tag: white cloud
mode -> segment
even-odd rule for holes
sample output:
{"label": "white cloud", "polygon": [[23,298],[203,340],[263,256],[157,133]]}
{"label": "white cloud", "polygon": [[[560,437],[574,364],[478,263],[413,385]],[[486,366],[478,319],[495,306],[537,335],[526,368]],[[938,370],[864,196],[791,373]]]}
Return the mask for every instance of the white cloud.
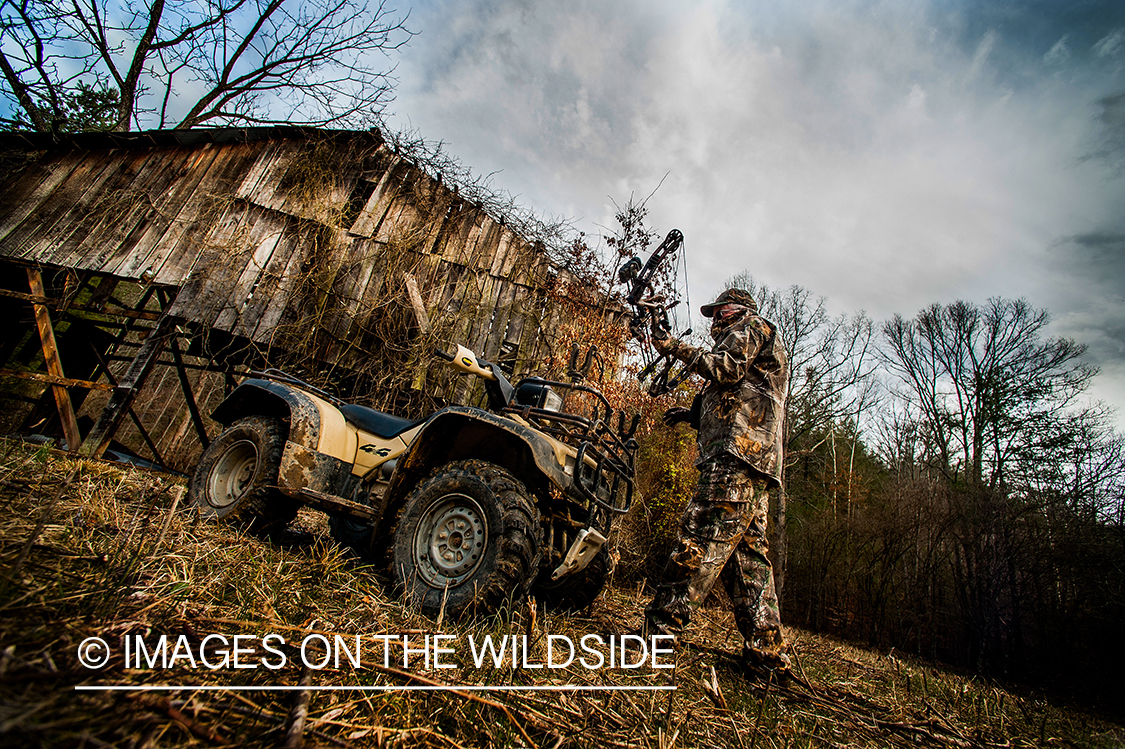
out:
{"label": "white cloud", "polygon": [[1070,48],[1067,43],[1067,35],[1063,35],[1051,48],[1043,57],[1044,62],[1050,65],[1064,65],[1070,60],[1071,56]]}
{"label": "white cloud", "polygon": [[1062,320],[1080,312],[1092,338],[1112,328],[1113,307],[1086,310],[1082,290],[1095,267],[1057,265],[1050,249],[1060,239],[1115,229],[1125,197],[1125,182],[1096,160],[1083,160],[1097,140],[1095,101],[1122,90],[1120,66],[1103,64],[1125,53],[1125,29],[1106,30],[1091,51],[1100,67],[1074,53],[1066,30],[1027,55],[1004,25],[980,24],[926,3],[811,1],[795,5],[754,7],[718,0],[694,4],[578,1],[564,4],[478,0],[417,9],[423,32],[402,64],[398,110],[432,138],[441,138],[478,171],[504,170],[496,182],[547,214],[576,216],[587,231],[612,224],[613,200],[646,196],[668,175],[649,205],[654,229],[682,228],[686,236],[693,303],[713,295],[727,277],[746,269],[774,287],[797,283],[828,297],[834,309],[911,316],[930,302],[1024,296]]}
{"label": "white cloud", "polygon": [[1093,52],[1100,57],[1115,57],[1121,55],[1125,50],[1125,29],[1116,29],[1097,42],[1093,48]]}

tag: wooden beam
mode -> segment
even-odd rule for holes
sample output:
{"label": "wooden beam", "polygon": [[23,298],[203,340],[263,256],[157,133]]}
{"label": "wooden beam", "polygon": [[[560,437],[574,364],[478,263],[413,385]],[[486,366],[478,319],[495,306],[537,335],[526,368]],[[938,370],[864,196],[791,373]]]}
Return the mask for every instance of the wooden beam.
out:
{"label": "wooden beam", "polygon": [[[67,311],[78,311],[112,317],[122,317],[154,321],[160,319],[160,313],[156,312],[144,311],[117,307],[97,308],[91,305],[67,305]],[[65,300],[49,298],[42,295],[28,294],[0,289],[0,296],[18,299],[36,304],[62,308],[66,304]]]}
{"label": "wooden beam", "polygon": [[189,381],[185,369],[177,339],[173,336],[170,341],[170,346],[179,379],[194,427],[204,449],[209,447],[210,441]]}
{"label": "wooden beam", "polygon": [[155,321],[160,318],[160,313],[127,309],[107,307],[103,309],[94,309],[84,305],[75,305],[70,308],[70,311],[80,311],[91,314],[96,314],[111,317],[122,317],[142,320]]}
{"label": "wooden beam", "polygon": [[95,310],[104,308],[105,303],[108,298],[114,291],[119,282],[118,279],[112,276],[102,276],[88,301],[88,306]]}
{"label": "wooden beam", "polygon": [[[0,289],[0,296],[12,298],[30,302],[36,304],[51,306],[59,303],[59,300],[46,297],[42,295],[28,294],[8,290],[4,289]],[[29,274],[32,269],[28,269]]]}
{"label": "wooden beam", "polygon": [[68,387],[76,387],[94,390],[112,390],[112,385],[102,383],[63,377],[57,377],[39,372],[4,369],[0,369],[0,377],[12,377]]}
{"label": "wooden beam", "polygon": [[125,415],[131,410],[132,404],[156,362],[169,337],[174,331],[175,320],[165,312],[145,340],[124,376],[114,389],[109,401],[87,439],[81,451],[81,456],[101,458]]}
{"label": "wooden beam", "polygon": [[410,302],[419,327],[424,334],[428,333],[431,327],[430,321],[420,293],[418,284],[414,276],[408,272],[404,272],[403,275],[408,296]]}
{"label": "wooden beam", "polygon": [[[42,348],[49,374],[53,377],[61,379],[65,378],[58,351],[48,308],[43,303],[33,303],[34,312],[42,344]],[[62,384],[51,384],[51,388],[56,402],[69,452],[76,452],[83,445],[69,393]],[[30,267],[26,270],[32,296],[41,298],[45,296],[41,274],[38,268]]]}

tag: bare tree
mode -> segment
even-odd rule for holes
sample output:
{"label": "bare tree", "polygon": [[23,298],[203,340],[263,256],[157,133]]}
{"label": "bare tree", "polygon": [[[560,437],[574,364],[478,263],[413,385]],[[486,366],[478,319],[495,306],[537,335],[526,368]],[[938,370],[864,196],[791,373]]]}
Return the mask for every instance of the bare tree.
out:
{"label": "bare tree", "polygon": [[[1089,657],[1080,646],[1059,648],[1059,642],[1084,642],[1080,632],[1105,633],[1118,627],[1122,599],[1121,546],[1113,542],[1113,518],[1119,510],[1124,478],[1122,440],[1112,430],[1107,409],[1079,402],[1096,369],[1080,361],[1086,347],[1068,339],[1044,337],[1049,315],[1021,300],[993,299],[981,306],[963,302],[930,306],[911,321],[896,317],[884,325],[884,360],[890,373],[899,376],[906,413],[895,414],[898,428],[886,431],[908,463],[925,467],[909,475],[943,488],[944,505],[936,516],[939,543],[933,546],[933,568],[942,574],[931,583],[903,570],[919,589],[941,590],[955,613],[947,632],[959,630],[961,655],[973,668],[1013,671],[1049,668],[1072,671],[1070,664]],[[918,618],[926,611],[906,595],[908,618]],[[906,475],[900,472],[886,483],[889,491],[905,485]],[[1087,669],[1105,659],[1098,655],[1084,663]]]}
{"label": "bare tree", "polygon": [[1051,454],[1057,428],[1097,370],[1079,360],[1086,347],[1067,339],[1042,339],[1049,317],[1046,311],[1032,309],[1026,301],[995,299],[980,307],[962,301],[944,306],[936,304],[922,311],[913,322],[897,316],[884,325],[885,363],[906,385],[924,431],[931,464],[951,478],[961,478],[969,484],[1003,490],[1009,464],[1018,461],[1038,461]]}
{"label": "bare tree", "polygon": [[394,81],[388,56],[409,41],[405,20],[383,2],[370,6],[356,0],[148,0],[137,4],[99,0],[0,0],[0,71],[12,116],[5,118],[6,125],[50,132],[101,124],[104,129],[126,131],[136,127],[189,128],[209,124],[296,124],[355,127],[372,124],[391,98]]}

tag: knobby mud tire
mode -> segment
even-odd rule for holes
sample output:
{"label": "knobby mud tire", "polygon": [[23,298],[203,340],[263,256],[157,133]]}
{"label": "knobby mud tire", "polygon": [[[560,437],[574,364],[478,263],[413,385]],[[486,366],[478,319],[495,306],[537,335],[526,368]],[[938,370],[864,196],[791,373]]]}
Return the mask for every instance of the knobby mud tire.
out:
{"label": "knobby mud tire", "polygon": [[262,416],[250,416],[236,422],[226,429],[202,454],[189,486],[189,500],[200,509],[204,517],[249,526],[253,532],[264,534],[280,531],[295,518],[300,505],[298,501],[284,495],[277,489],[280,461],[286,438],[285,425],[280,419]]}
{"label": "knobby mud tire", "polygon": [[523,484],[505,469],[480,459],[452,462],[438,469],[412,492],[400,511],[393,536],[393,575],[404,596],[427,616],[436,617],[442,612],[450,618],[469,612],[487,614],[496,612],[507,602],[517,602],[525,596],[538,569],[540,553],[540,512]]}

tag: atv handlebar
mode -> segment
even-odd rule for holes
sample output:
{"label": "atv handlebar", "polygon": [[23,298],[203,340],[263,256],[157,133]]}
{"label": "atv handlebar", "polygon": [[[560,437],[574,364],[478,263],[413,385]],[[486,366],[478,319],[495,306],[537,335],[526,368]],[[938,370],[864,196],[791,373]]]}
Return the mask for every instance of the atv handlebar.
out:
{"label": "atv handlebar", "polygon": [[451,355],[441,351],[435,351],[436,355],[445,360],[449,365],[463,373],[479,376],[485,381],[485,386],[488,397],[490,410],[499,412],[510,404],[514,397],[514,389],[511,383],[497,365],[482,359],[478,360],[478,356],[471,350],[457,343],[455,353]]}
{"label": "atv handlebar", "polygon": [[441,351],[434,351],[438,356],[445,360],[455,368],[465,373],[476,375],[487,381],[496,381],[498,377],[495,370],[495,366],[490,362],[479,360],[477,356],[472,350],[457,344],[455,353],[451,355]]}
{"label": "atv handlebar", "polygon": [[441,350],[434,350],[433,354],[461,373],[474,374],[484,379],[489,410],[495,413],[519,415],[535,429],[576,449],[574,490],[584,499],[616,514],[626,512],[631,504],[636,443],[634,436],[640,420],[639,414],[634,415],[627,429],[625,412],[617,413],[617,429],[612,430],[614,410],[601,392],[581,383],[595,362],[604,368],[601,357],[592,349],[579,369],[577,347],[572,353],[569,368],[574,381],[568,383],[527,376],[517,383],[519,389],[531,384],[541,389],[582,393],[594,399],[593,412],[587,416],[561,411],[562,401],[548,409],[532,396],[522,402],[517,401],[517,390],[499,366],[480,358],[471,350],[458,344],[453,355]]}

